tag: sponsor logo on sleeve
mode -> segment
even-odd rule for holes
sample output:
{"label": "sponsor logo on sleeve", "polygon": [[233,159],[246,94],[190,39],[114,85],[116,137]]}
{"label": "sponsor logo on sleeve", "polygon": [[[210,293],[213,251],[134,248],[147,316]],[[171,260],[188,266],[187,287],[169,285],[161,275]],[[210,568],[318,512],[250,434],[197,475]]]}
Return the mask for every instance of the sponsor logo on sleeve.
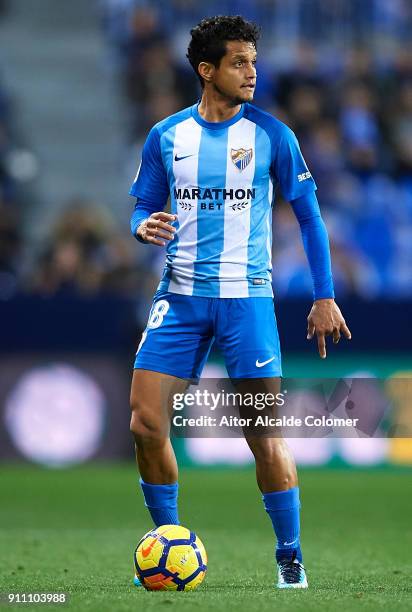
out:
{"label": "sponsor logo on sleeve", "polygon": [[298,181],[301,182],[310,178],[311,178],[312,174],[308,171],[297,175]]}

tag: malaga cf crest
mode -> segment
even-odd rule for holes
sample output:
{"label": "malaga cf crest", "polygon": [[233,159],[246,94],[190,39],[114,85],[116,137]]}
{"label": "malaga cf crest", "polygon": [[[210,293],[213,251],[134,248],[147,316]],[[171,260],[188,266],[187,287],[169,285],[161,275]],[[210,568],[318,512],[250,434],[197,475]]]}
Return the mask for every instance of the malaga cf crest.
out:
{"label": "malaga cf crest", "polygon": [[242,148],[238,149],[231,149],[231,158],[236,167],[241,171],[245,169],[250,162],[253,156],[253,149],[247,149]]}

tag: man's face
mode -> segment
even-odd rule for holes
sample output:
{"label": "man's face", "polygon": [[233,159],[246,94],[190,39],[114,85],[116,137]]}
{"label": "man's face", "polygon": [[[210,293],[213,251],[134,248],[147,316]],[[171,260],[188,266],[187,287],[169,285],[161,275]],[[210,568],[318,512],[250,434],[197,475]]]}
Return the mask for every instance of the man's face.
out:
{"label": "man's face", "polygon": [[245,102],[252,101],[256,84],[256,50],[253,43],[241,41],[228,41],[226,44],[226,53],[221,60],[219,67],[213,69],[211,83],[215,90],[235,105]]}

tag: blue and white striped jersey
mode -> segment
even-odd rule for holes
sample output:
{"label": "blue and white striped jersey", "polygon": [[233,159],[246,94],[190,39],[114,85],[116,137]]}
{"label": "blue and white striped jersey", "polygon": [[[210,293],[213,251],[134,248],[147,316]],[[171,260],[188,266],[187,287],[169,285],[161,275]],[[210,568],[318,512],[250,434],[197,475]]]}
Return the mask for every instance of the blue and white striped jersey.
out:
{"label": "blue and white striped jersey", "polygon": [[143,149],[141,165],[129,193],[137,197],[138,206],[155,211],[163,210],[170,195],[172,213],[177,215],[175,237],[168,243],[164,272],[159,288],[179,294],[214,297],[227,297],[272,296],[271,274],[272,208],[274,190],[278,185],[284,197],[290,201],[315,190],[316,186],[301,153],[294,133],[283,123],[255,106],[245,103],[232,119],[216,123],[206,121],[199,115],[197,105],[185,109],[155,125],[150,132]]}

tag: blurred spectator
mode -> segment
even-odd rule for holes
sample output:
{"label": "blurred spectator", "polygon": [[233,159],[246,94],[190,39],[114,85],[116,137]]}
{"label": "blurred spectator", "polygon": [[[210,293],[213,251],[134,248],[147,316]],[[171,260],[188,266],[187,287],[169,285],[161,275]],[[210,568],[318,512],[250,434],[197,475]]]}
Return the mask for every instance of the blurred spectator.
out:
{"label": "blurred spectator", "polygon": [[378,166],[379,156],[379,131],[377,123],[377,119],[374,111],[375,102],[371,91],[365,85],[359,84],[349,86],[345,92],[342,107],[340,120],[343,143],[347,148],[347,160],[350,168],[355,172],[369,171],[374,169]]}
{"label": "blurred spectator", "polygon": [[8,96],[0,80],[0,200],[10,201],[12,199],[14,192],[14,181],[9,171],[7,158],[11,142],[10,129],[10,105]]}
{"label": "blurred spectator", "polygon": [[69,202],[63,215],[59,218],[52,231],[49,241],[43,249],[30,275],[29,290],[45,295],[64,293],[90,295],[107,292],[123,293],[129,296],[140,291],[140,275],[143,271],[134,260],[133,242],[125,239],[124,235],[119,235],[110,218],[94,203],[79,200],[73,202]]}
{"label": "blurred spectator", "polygon": [[0,300],[8,299],[16,293],[19,287],[20,281],[22,258],[22,250],[21,223],[15,210],[0,201]]}
{"label": "blurred spectator", "polygon": [[399,93],[398,109],[394,111],[393,122],[392,141],[394,150],[395,170],[396,174],[401,177],[412,178],[412,77],[411,80],[404,83],[401,87]]}

